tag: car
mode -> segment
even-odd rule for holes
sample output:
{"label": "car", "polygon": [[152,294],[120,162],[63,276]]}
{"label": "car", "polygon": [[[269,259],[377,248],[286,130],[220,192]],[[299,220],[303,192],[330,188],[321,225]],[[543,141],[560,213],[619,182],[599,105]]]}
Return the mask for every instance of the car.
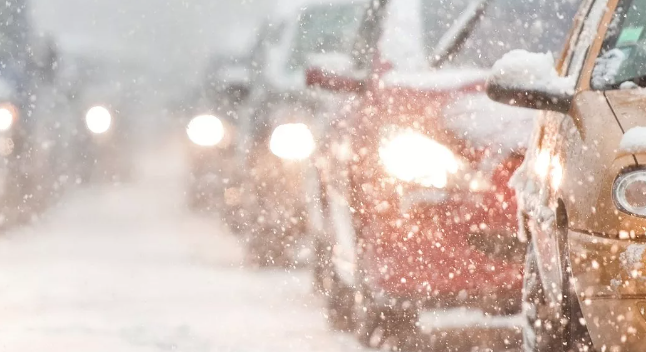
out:
{"label": "car", "polygon": [[142,71],[141,67],[125,58],[119,59],[107,59],[94,53],[78,52],[76,47],[65,42],[61,47],[61,65],[66,84],[65,91],[68,97],[69,113],[64,124],[72,136],[68,149],[74,151],[69,169],[75,184],[88,184],[106,182],[124,182],[130,179],[131,163],[129,150],[137,140],[137,134],[134,130],[134,111],[139,99],[132,96],[138,91],[136,73]]}
{"label": "car", "polygon": [[549,54],[512,51],[495,64],[486,92],[494,100],[511,105],[544,110],[537,122],[526,159],[511,181],[518,195],[520,224],[528,241],[524,286],[525,324],[524,351],[641,351],[646,333],[644,262],[644,186],[644,125],[643,112],[644,57],[642,28],[645,22],[646,2],[638,0],[584,1],[574,21],[565,50],[554,67],[554,58]]}
{"label": "car", "polygon": [[[561,47],[569,25],[563,18],[574,12],[577,4],[569,1],[553,4],[504,0],[440,3],[428,1],[380,1],[375,9],[368,10],[353,53],[356,74],[339,74],[314,67],[308,74],[309,83],[330,90],[350,92],[351,112],[337,123],[337,139],[330,142],[329,154],[325,155],[320,178],[327,181],[322,209],[331,223],[316,257],[323,258],[317,267],[327,269],[326,278],[319,279],[327,288],[329,316],[354,325],[362,344],[375,347],[392,338],[411,348],[418,348],[416,333],[419,312],[425,309],[464,306],[483,309],[489,314],[511,314],[519,311],[521,298],[523,246],[516,237],[515,200],[507,181],[522,161],[535,113],[526,109],[511,109],[488,100],[484,93],[484,83],[494,60],[510,47],[552,49]],[[449,20],[436,27],[438,20],[421,21],[434,13]],[[539,29],[544,25],[550,26],[550,34]]]}
{"label": "car", "polygon": [[62,170],[51,159],[59,154],[64,143],[59,133],[57,120],[65,115],[65,102],[57,87],[58,72],[56,46],[52,37],[33,33],[31,20],[20,11],[16,12],[17,7],[10,7],[1,13],[0,18],[13,24],[0,29],[0,42],[5,49],[0,54],[0,59],[3,63],[0,73],[0,137],[0,163],[1,167],[0,188],[0,223],[2,227],[23,223],[36,217],[52,203],[64,183]]}
{"label": "car", "polygon": [[349,50],[350,41],[358,25],[358,18],[366,5],[365,1],[346,0],[322,4],[306,4],[302,7],[274,17],[263,32],[264,39],[255,51],[253,60],[260,67],[252,80],[244,135],[252,136],[245,144],[247,177],[245,189],[247,209],[253,209],[249,219],[249,228],[247,240],[248,259],[261,265],[273,265],[288,266],[305,261],[309,250],[308,225],[306,208],[309,201],[304,180],[310,156],[314,148],[321,121],[314,119],[320,101],[309,94],[305,82],[305,68],[313,56],[325,52],[330,54]]}
{"label": "car", "polygon": [[213,59],[203,74],[205,78],[198,90],[196,101],[182,113],[186,118],[183,123],[187,133],[187,148],[191,170],[187,194],[189,206],[193,209],[203,211],[217,211],[229,228],[235,232],[239,231],[244,225],[240,222],[245,218],[240,216],[241,208],[240,183],[243,178],[239,150],[241,138],[238,134],[238,110],[249,95],[249,79],[251,64],[248,59],[232,57],[223,59]]}

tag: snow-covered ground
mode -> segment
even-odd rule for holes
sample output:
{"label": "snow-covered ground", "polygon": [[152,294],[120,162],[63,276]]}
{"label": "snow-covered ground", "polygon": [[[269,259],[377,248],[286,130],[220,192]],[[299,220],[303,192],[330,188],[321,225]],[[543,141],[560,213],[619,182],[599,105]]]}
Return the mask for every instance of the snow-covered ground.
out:
{"label": "snow-covered ground", "polygon": [[[307,271],[261,270],[246,268],[243,264],[243,251],[236,238],[228,233],[214,220],[191,213],[184,204],[183,185],[185,167],[180,149],[171,146],[137,156],[137,171],[132,183],[121,185],[105,185],[81,190],[70,195],[35,224],[0,236],[0,351],[23,352],[43,351],[54,352],[144,352],[167,351],[190,352],[364,352],[350,335],[331,332],[327,327],[322,301],[312,291],[311,279]],[[497,352],[517,345],[519,329],[509,328],[518,322],[517,318],[491,319],[472,312],[454,310],[425,314],[421,322],[431,336],[432,345],[442,350],[474,351],[473,346],[502,346]]]}
{"label": "snow-covered ground", "polygon": [[82,190],[70,196],[32,227],[12,231],[0,237],[0,351],[98,352],[155,351],[203,352],[212,351],[272,351],[357,351],[358,347],[350,337],[329,332],[318,298],[311,293],[311,281],[306,272],[258,271],[241,267],[242,251],[235,238],[223,232],[218,223],[189,213],[183,202],[181,154],[171,150],[158,150],[156,155],[144,155],[140,158],[138,178],[131,184]]}

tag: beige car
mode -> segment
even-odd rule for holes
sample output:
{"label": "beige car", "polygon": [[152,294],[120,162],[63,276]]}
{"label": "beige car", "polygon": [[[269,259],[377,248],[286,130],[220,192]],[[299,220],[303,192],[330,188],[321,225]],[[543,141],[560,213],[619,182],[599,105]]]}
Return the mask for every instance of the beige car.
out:
{"label": "beige car", "polygon": [[534,54],[521,51],[510,52],[495,64],[486,90],[491,99],[513,105],[545,110],[537,122],[533,140],[524,163],[512,180],[519,200],[520,218],[529,244],[525,273],[524,312],[528,321],[524,336],[525,351],[646,351],[646,195],[646,127],[646,104],[646,69],[646,0],[585,0],[575,20],[567,47],[555,68],[550,54]]}

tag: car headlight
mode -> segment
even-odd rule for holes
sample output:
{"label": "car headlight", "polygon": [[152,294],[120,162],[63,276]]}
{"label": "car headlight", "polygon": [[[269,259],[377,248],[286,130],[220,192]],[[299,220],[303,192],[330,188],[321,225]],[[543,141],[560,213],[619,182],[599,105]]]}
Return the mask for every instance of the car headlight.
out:
{"label": "car headlight", "polygon": [[392,138],[385,140],[379,150],[379,155],[387,172],[398,179],[408,182],[415,182],[427,187],[444,188],[448,181],[448,175],[458,172],[459,164],[454,155],[448,148],[421,133],[409,130],[397,134]]}
{"label": "car headlight", "polygon": [[615,181],[613,189],[613,198],[616,206],[623,211],[640,217],[646,217],[646,170],[636,170],[625,173],[619,176]]}
{"label": "car headlight", "polygon": [[97,134],[102,134],[106,132],[110,129],[112,122],[112,117],[110,112],[107,108],[100,106],[95,106],[88,110],[85,117],[87,127],[92,133]]}
{"label": "car headlight", "polygon": [[8,131],[13,125],[14,121],[17,117],[17,109],[14,105],[10,104],[5,104],[0,106],[0,132]]}
{"label": "car headlight", "polygon": [[224,126],[221,120],[215,116],[211,115],[201,115],[192,119],[187,126],[187,135],[192,142],[200,146],[211,147],[216,145],[221,142],[224,137]]}
{"label": "car headlight", "polygon": [[305,124],[299,123],[282,124],[275,128],[270,139],[270,149],[272,153],[280,158],[288,160],[303,160],[309,157],[313,152],[315,148],[315,143],[313,135],[310,130]]}

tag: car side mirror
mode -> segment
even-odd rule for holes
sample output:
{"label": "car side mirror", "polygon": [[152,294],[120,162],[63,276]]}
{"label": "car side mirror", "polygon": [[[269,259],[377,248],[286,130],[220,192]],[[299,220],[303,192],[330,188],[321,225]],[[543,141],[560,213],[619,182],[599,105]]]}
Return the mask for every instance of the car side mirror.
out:
{"label": "car side mirror", "polygon": [[318,87],[326,90],[338,92],[359,92],[363,90],[364,86],[364,80],[357,75],[354,69],[351,57],[347,55],[336,53],[321,54],[311,55],[308,59],[308,67],[306,70],[306,83],[308,87]]}
{"label": "car side mirror", "polygon": [[487,95],[494,101],[514,106],[534,109],[547,110],[565,113],[569,112],[574,93],[575,80],[571,77],[562,77],[558,75],[554,67],[554,60],[551,53],[532,53],[522,50],[515,50],[508,53],[495,63],[492,69],[492,73],[487,81],[486,88]]}

